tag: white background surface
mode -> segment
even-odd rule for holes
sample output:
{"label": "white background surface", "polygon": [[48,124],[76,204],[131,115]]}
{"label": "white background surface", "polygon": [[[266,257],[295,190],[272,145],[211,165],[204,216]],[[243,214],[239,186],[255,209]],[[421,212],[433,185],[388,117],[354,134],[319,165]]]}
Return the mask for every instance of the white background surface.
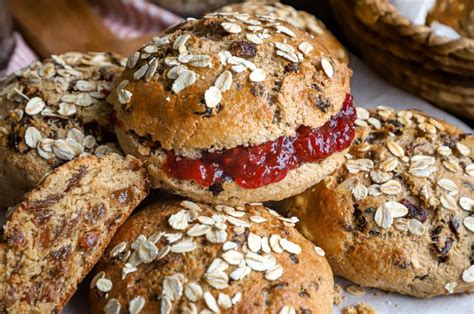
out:
{"label": "white background surface", "polygon": [[[415,108],[447,121],[469,132],[474,131],[469,126],[439,109],[416,97],[406,93],[388,84],[378,77],[359,60],[351,54],[351,67],[354,71],[351,88],[357,105],[365,107],[374,107],[381,105],[404,109]],[[381,314],[387,313],[392,314],[409,314],[413,313],[422,314],[474,314],[474,295],[455,295],[435,298],[427,300],[422,300],[395,294],[390,294],[374,289],[366,289],[366,294],[362,296],[353,296],[345,292],[343,301],[340,305],[335,307],[334,313],[339,313],[342,308],[348,305],[354,305],[361,302],[367,302]],[[83,284],[66,308],[64,313],[84,314],[89,312],[87,293],[88,288]],[[336,280],[343,288],[348,285],[347,281],[340,279]]]}

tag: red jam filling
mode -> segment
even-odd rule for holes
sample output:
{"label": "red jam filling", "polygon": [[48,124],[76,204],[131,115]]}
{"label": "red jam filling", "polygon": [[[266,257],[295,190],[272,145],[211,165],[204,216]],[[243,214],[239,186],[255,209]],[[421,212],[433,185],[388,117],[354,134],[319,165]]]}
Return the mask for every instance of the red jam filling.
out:
{"label": "red jam filling", "polygon": [[336,152],[341,151],[350,146],[355,134],[353,124],[356,118],[356,114],[352,96],[347,95],[341,110],[321,127],[315,129],[304,126],[298,127],[296,137],[280,137],[273,141],[251,147],[240,146],[230,149],[210,153],[205,151],[198,160],[177,156],[171,151],[167,152],[167,159],[164,166],[165,172],[171,177],[181,180],[192,180],[203,186],[208,187],[228,180],[232,180],[242,187],[248,189],[257,188],[283,180],[289,171],[296,168],[305,163],[317,162],[323,160]]}

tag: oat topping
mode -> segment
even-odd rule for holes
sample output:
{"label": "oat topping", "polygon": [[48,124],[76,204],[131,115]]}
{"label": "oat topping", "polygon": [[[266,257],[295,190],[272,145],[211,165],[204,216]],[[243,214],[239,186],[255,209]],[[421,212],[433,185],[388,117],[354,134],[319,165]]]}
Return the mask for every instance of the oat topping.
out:
{"label": "oat topping", "polygon": [[375,214],[374,219],[377,225],[383,228],[387,229],[391,227],[393,223],[393,217],[390,208],[384,204],[378,208]]}
{"label": "oat topping", "polygon": [[474,216],[467,216],[463,221],[464,226],[469,230],[469,231],[474,232]]}
{"label": "oat topping", "polygon": [[280,309],[279,314],[296,314],[296,310],[293,308],[289,306],[283,306],[281,310]]}
{"label": "oat topping", "polygon": [[107,314],[119,314],[121,309],[121,306],[118,300],[111,298],[107,303],[104,308],[104,312]]}
{"label": "oat topping", "polygon": [[97,280],[95,285],[99,291],[104,292],[109,292],[112,288],[112,281],[106,278],[101,278]]}
{"label": "oat topping", "polygon": [[469,163],[471,164],[466,165],[465,170],[466,174],[470,176],[474,176],[474,165],[473,163]]}
{"label": "oat topping", "polygon": [[407,230],[411,233],[418,236],[422,235],[425,231],[426,230],[423,224],[423,223],[416,219],[409,219],[407,223]]}
{"label": "oat topping", "polygon": [[264,70],[260,69],[254,69],[256,70],[252,71],[249,77],[250,81],[253,82],[261,82],[265,80],[266,76],[266,74]]}
{"label": "oat topping", "polygon": [[250,34],[246,34],[246,39],[253,43],[257,45],[260,45],[264,43],[263,38],[262,40],[261,36],[255,34],[249,33]]}
{"label": "oat topping", "polygon": [[334,74],[334,70],[333,67],[330,62],[327,58],[322,58],[321,61],[321,65],[326,75],[330,78],[332,78]]}
{"label": "oat topping", "polygon": [[298,49],[305,55],[309,55],[314,48],[310,43],[306,42],[302,42],[298,45]]}
{"label": "oat topping", "polygon": [[471,283],[469,282],[474,282],[474,265],[472,265],[464,271],[462,275],[462,279],[466,282]]}
{"label": "oat topping", "polygon": [[458,142],[457,144],[456,142],[456,148],[461,155],[464,156],[469,156],[470,152],[470,148],[463,144]]}
{"label": "oat topping", "polygon": [[131,92],[125,89],[120,89],[118,93],[118,99],[121,104],[125,105],[129,103],[130,103],[131,99],[133,95]]}
{"label": "oat topping", "polygon": [[40,113],[45,107],[46,106],[43,100],[39,97],[32,97],[27,103],[25,107],[25,111],[27,114],[32,116]]}
{"label": "oat topping", "polygon": [[240,33],[242,30],[242,28],[237,24],[225,22],[221,24],[222,26],[227,32],[235,34]]}
{"label": "oat topping", "polygon": [[[57,166],[66,161],[73,159],[83,153],[94,153],[99,144],[104,144],[105,134],[108,138],[109,131],[105,129],[110,125],[111,108],[105,103],[105,97],[110,92],[113,78],[121,69],[122,60],[110,54],[100,53],[95,54],[68,53],[61,55],[55,55],[41,63],[36,62],[6,79],[0,92],[0,96],[10,110],[10,114],[4,118],[0,119],[0,128],[17,140],[9,142],[10,147],[21,154],[36,151],[41,158],[46,159],[53,165]],[[65,137],[71,129],[77,129],[85,135],[80,139]],[[94,116],[102,128],[90,127],[90,116]]]}
{"label": "oat topping", "polygon": [[290,37],[296,37],[296,34],[291,30],[287,27],[282,25],[277,25],[276,28],[277,32],[282,33],[289,36]]}
{"label": "oat topping", "polygon": [[145,305],[145,299],[141,296],[136,296],[129,302],[128,309],[131,314],[138,314],[142,310]]}
{"label": "oat topping", "polygon": [[459,206],[460,204],[461,208],[467,211],[473,211],[474,209],[474,199],[473,199],[469,197],[460,197],[459,202]]}
{"label": "oat topping", "polygon": [[[419,237],[429,231],[425,222],[427,213],[421,207],[428,207],[434,211],[444,211],[450,218],[459,207],[466,211],[468,215],[459,220],[468,231],[472,231],[474,218],[468,214],[472,211],[474,202],[468,188],[473,184],[468,173],[472,171],[472,161],[469,155],[471,150],[468,145],[461,143],[463,135],[456,139],[451,135],[447,135],[444,128],[438,121],[407,110],[396,112],[389,108],[379,106],[377,110],[369,111],[363,108],[357,108],[359,123],[367,122],[364,126],[364,137],[353,145],[345,166],[347,177],[339,184],[339,188],[349,189],[356,201],[372,202],[372,197],[378,197],[382,202],[374,209],[369,209],[377,226],[388,231],[393,227],[397,230]],[[424,123],[418,138],[410,139],[414,144],[406,143],[400,130],[406,127],[412,127]],[[410,193],[420,196],[421,205],[410,199]],[[371,155],[370,159],[364,158]],[[417,213],[420,209],[421,216]]]}
{"label": "oat topping", "polygon": [[221,91],[218,87],[214,86],[213,86],[206,90],[204,97],[205,97],[205,99],[206,107],[211,108],[211,109],[217,107],[221,101],[222,100],[222,96]]}
{"label": "oat topping", "polygon": [[192,71],[184,69],[180,71],[179,71],[177,77],[172,86],[172,90],[177,94],[183,90],[184,89],[194,84],[196,81],[198,77],[196,73]]}
{"label": "oat topping", "polygon": [[443,207],[449,210],[454,210],[458,207],[454,198],[448,194],[442,194],[440,198],[440,202]]}
{"label": "oat topping", "polygon": [[314,249],[316,253],[320,256],[324,257],[325,255],[325,251],[321,248],[317,246],[315,246]]}
{"label": "oat topping", "polygon": [[[219,245],[222,251],[212,259],[200,280],[187,278],[183,273],[175,272],[167,274],[162,281],[162,293],[159,298],[163,314],[178,311],[176,307],[184,298],[188,303],[181,304],[181,309],[193,311],[193,313],[210,311],[215,313],[231,308],[240,302],[242,294],[238,291],[232,295],[226,293],[226,289],[242,280],[253,272],[261,272],[263,277],[270,282],[280,279],[285,273],[284,267],[277,262],[276,253],[286,258],[300,254],[303,248],[289,239],[286,234],[261,234],[253,227],[268,221],[265,217],[255,214],[249,214],[243,206],[237,207],[218,205],[212,209],[207,205],[203,205],[188,201],[183,201],[179,210],[169,216],[166,223],[176,233],[156,232],[150,235],[141,234],[129,245],[124,241],[115,245],[109,252],[110,258],[122,261],[122,280],[125,280],[128,274],[135,272],[146,264],[159,260],[170,254],[185,254],[204,247],[206,241]],[[113,283],[101,271],[93,280],[92,288],[104,292],[110,292],[113,288]],[[138,314],[145,304],[145,298],[137,296],[128,303],[129,312]],[[298,221],[295,217],[285,218],[269,208],[268,213],[276,217],[280,224],[294,224]],[[115,301],[109,301],[106,306],[111,312],[117,308]],[[324,251],[318,247],[313,248],[318,256],[324,256]],[[204,300],[205,307],[200,309],[194,302],[198,302]],[[208,208],[205,213],[202,206]],[[233,240],[226,240],[231,235]]]}
{"label": "oat topping", "polygon": [[[207,14],[203,20],[187,20],[188,28],[177,34],[172,33],[163,37],[156,37],[150,42],[134,53],[127,60],[127,66],[130,70],[133,80],[157,81],[170,80],[165,86],[166,90],[171,89],[178,98],[187,88],[196,84],[199,88],[204,87],[201,101],[206,115],[216,115],[222,110],[221,101],[224,105],[226,95],[221,95],[232,88],[233,82],[239,82],[237,88],[241,86],[242,82],[259,83],[264,82],[269,74],[266,69],[269,65],[262,61],[261,54],[269,47],[273,47],[279,63],[291,61],[296,69],[306,58],[319,58],[311,53],[315,48],[309,41],[297,37],[291,26],[282,25],[287,21],[281,21],[274,17],[263,15],[252,16],[246,13],[232,12],[221,12]],[[215,49],[208,49],[207,38],[195,30],[198,24],[209,19],[213,19],[206,27],[212,28],[216,35],[228,38],[230,42]],[[134,110],[129,105],[133,97],[132,93],[127,89],[126,84],[117,87],[116,94],[119,103],[123,105],[126,111]],[[331,78],[334,74],[333,64],[327,58],[322,58],[321,63],[326,75]],[[215,74],[214,82],[207,86],[203,86],[202,81],[209,77],[207,69],[221,69]],[[271,38],[277,36],[280,42],[272,43]],[[207,50],[207,54],[203,54],[203,50]],[[259,84],[259,88],[264,87]]]}
{"label": "oat topping", "polygon": [[457,286],[457,282],[450,282],[446,283],[444,287],[448,293],[449,294],[453,294],[454,292],[455,287]]}
{"label": "oat topping", "polygon": [[29,146],[31,148],[36,148],[39,142],[42,138],[42,136],[40,132],[34,127],[28,127],[25,132],[25,144]]}
{"label": "oat topping", "polygon": [[391,195],[395,195],[399,194],[402,190],[402,186],[401,185],[398,181],[394,180],[390,180],[380,185],[380,191],[385,194]]}
{"label": "oat topping", "polygon": [[388,150],[396,157],[403,157],[405,154],[404,150],[398,143],[391,141],[390,140],[387,144]]}

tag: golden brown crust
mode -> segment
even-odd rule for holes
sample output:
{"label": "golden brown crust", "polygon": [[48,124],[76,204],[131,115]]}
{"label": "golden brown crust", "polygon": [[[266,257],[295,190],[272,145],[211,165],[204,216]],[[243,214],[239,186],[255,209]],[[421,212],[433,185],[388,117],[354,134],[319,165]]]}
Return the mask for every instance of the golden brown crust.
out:
{"label": "golden brown crust", "polygon": [[[140,313],[156,313],[158,308],[163,313],[198,313],[202,310],[212,310],[204,299],[203,292],[208,292],[218,300],[218,294],[222,294],[215,311],[219,310],[223,313],[278,313],[285,306],[301,311],[308,310],[314,313],[330,313],[332,309],[332,296],[333,282],[331,270],[324,257],[317,255],[312,244],[301,236],[291,225],[290,220],[275,216],[260,205],[246,205],[245,208],[216,207],[218,210],[202,204],[175,201],[166,203],[156,203],[132,216],[116,234],[107,251],[97,265],[90,295],[92,312],[97,313],[103,312],[112,313],[104,309],[107,303],[119,304],[122,311],[129,309],[132,299],[142,297],[144,302]],[[142,263],[123,277],[123,268],[128,257],[128,263],[135,263],[138,251],[145,257],[146,246],[151,253],[154,246],[160,252],[164,252],[171,234],[186,232],[198,225],[198,219],[213,225],[206,234],[220,230],[226,232],[226,239],[216,243],[209,242],[204,235],[191,238],[195,247],[186,253],[172,253],[184,238],[171,244],[171,252],[159,257],[153,256],[148,263]],[[267,270],[255,271],[256,266],[246,259],[255,254],[247,245],[251,242],[255,245],[257,236],[270,238],[273,234],[292,242],[301,252],[288,253],[286,250],[275,252],[276,245],[265,246],[265,253],[257,247],[251,246],[260,256],[272,256],[270,264],[281,265],[281,276],[270,277]],[[240,279],[231,275],[238,267],[242,269],[248,268],[248,274]],[[174,228],[170,227],[171,217],[178,218],[188,214],[191,221],[178,223],[179,219],[175,219]],[[104,281],[112,283],[112,287],[104,298]],[[188,289],[194,283],[196,293],[190,295]],[[222,267],[209,268],[217,260]],[[165,278],[174,284],[164,288]],[[168,311],[163,306],[167,300],[171,302]],[[246,226],[236,227],[236,219]],[[228,299],[236,301],[226,306]],[[234,259],[230,259],[230,254],[234,254]],[[213,280],[220,277],[223,281]],[[195,310],[186,312],[186,308]]]}
{"label": "golden brown crust", "polygon": [[44,313],[59,312],[75,291],[78,285],[87,274],[102,254],[114,233],[147,194],[149,186],[147,175],[139,160],[130,156],[124,158],[114,153],[99,158],[93,155],[83,156],[56,169],[35,189],[26,195],[24,201],[17,206],[8,218],[5,226],[6,254],[6,273],[5,284],[7,313]]}
{"label": "golden brown crust", "polygon": [[349,61],[348,53],[342,45],[326,27],[323,23],[314,16],[304,11],[296,11],[293,7],[277,2],[273,3],[255,2],[245,2],[226,6],[218,10],[224,12],[244,12],[252,14],[268,15],[275,16],[290,23],[294,26],[299,28],[317,37],[329,51],[339,62],[347,64]]}
{"label": "golden brown crust", "polygon": [[112,107],[105,102],[105,98],[112,88],[113,79],[123,69],[120,63],[121,58],[115,54],[105,53],[92,53],[84,54],[72,52],[52,57],[41,62],[35,62],[19,72],[0,82],[0,191],[0,209],[15,205],[27,191],[31,190],[45,174],[83,152],[102,154],[106,151],[117,150],[113,143],[115,140],[111,121]]}
{"label": "golden brown crust", "polygon": [[[249,15],[238,15],[244,22],[234,17],[212,15],[200,20],[189,20],[167,31],[166,35],[150,43],[128,59],[132,67],[125,70],[117,87],[109,98],[117,114],[118,125],[124,132],[133,131],[138,135],[159,143],[163,149],[176,151],[180,155],[203,149],[214,150],[246,145],[260,144],[284,135],[294,135],[297,128],[302,125],[320,127],[333,115],[339,111],[349,89],[350,70],[332,58],[319,40],[290,25],[278,20],[272,22]],[[216,83],[216,78],[227,69],[232,76],[232,84],[229,90],[222,92],[222,99],[217,106],[205,97],[207,91]],[[175,79],[177,67],[170,74],[170,64],[177,64],[178,48],[183,35],[191,36],[181,47],[181,59],[189,70],[180,72],[180,79]],[[277,43],[286,42],[290,46],[284,46],[296,60],[292,61],[285,57],[275,55],[284,51],[273,46]],[[255,68],[261,68],[265,73],[265,79],[260,82],[251,82],[250,77]],[[191,85],[178,92],[171,90],[181,81],[192,82],[195,75],[197,80]],[[185,60],[188,52],[194,56],[199,55],[202,63],[197,67],[193,61]],[[302,42],[307,42],[313,50],[306,50],[306,56],[297,49]],[[264,33],[260,38],[261,44],[255,44],[248,39],[248,35],[256,35]],[[226,58],[220,59],[225,50],[244,59]],[[321,60],[328,61],[325,74],[321,64]],[[249,31],[249,27],[263,27],[261,31]],[[254,73],[256,81],[262,80],[261,73]],[[230,32],[242,31],[230,34],[222,25],[226,26]]]}
{"label": "golden brown crust", "polygon": [[351,158],[336,172],[317,185],[299,195],[285,201],[279,206],[300,218],[299,230],[308,238],[324,249],[334,272],[359,284],[423,298],[452,293],[474,292],[471,263],[474,241],[472,220],[474,176],[473,172],[474,136],[464,134],[459,129],[415,111],[408,110],[397,112],[387,108],[381,108],[368,114],[367,110],[359,109],[358,134],[350,151]]}
{"label": "golden brown crust", "polygon": [[159,149],[153,150],[143,145],[141,145],[137,138],[129,134],[124,134],[120,128],[117,128],[116,133],[119,142],[123,150],[127,153],[139,157],[143,160],[152,180],[152,186],[155,188],[163,188],[179,195],[210,204],[217,204],[238,205],[253,202],[278,201],[302,192],[311,186],[319,182],[345,163],[344,155],[347,150],[341,152],[335,153],[321,162],[306,163],[295,169],[289,171],[286,177],[281,181],[253,189],[248,189],[241,187],[233,181],[224,182],[220,185],[218,190],[213,190],[212,186],[208,188],[200,185],[192,181],[180,180],[170,177],[163,168],[166,158],[165,153]]}

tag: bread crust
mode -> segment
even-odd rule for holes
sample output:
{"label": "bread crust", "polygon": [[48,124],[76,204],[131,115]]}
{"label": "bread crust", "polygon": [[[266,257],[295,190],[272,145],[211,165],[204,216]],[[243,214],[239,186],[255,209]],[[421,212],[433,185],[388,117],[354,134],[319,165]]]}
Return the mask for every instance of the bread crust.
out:
{"label": "bread crust", "polygon": [[322,22],[313,15],[304,11],[295,10],[292,6],[285,5],[279,2],[272,3],[258,2],[245,2],[228,5],[218,10],[224,12],[244,12],[253,14],[268,15],[276,16],[277,17],[288,22],[294,26],[299,28],[319,38],[322,43],[337,60],[342,63],[348,64],[349,60],[348,53],[344,47],[325,26]]}
{"label": "bread crust", "polygon": [[56,169],[36,188],[25,196],[24,201],[17,205],[8,218],[5,227],[5,235],[6,245],[2,247],[6,256],[4,290],[6,294],[6,311],[10,313],[43,313],[60,312],[76,290],[78,285],[89,272],[100,257],[117,229],[145,197],[148,193],[149,183],[147,175],[139,160],[130,156],[125,158],[116,154],[111,154],[100,158],[92,155],[83,156]]}
{"label": "bread crust", "polygon": [[[313,245],[278,217],[271,214],[261,205],[247,205],[239,210],[227,207],[219,211],[207,205],[189,202],[172,201],[154,203],[131,217],[116,234],[109,247],[95,269],[95,279],[102,278],[112,281],[112,288],[105,297],[93,280],[90,292],[91,307],[93,314],[103,312],[107,302],[118,302],[122,311],[129,308],[131,299],[138,297],[144,298],[144,305],[140,313],[156,313],[157,309],[161,309],[161,313],[173,313],[182,312],[194,305],[197,312],[209,309],[201,294],[197,293],[196,302],[190,302],[188,295],[188,284],[193,283],[205,292],[210,292],[217,300],[219,292],[233,299],[240,292],[240,301],[225,307],[218,301],[219,310],[223,313],[277,313],[285,306],[300,310],[309,310],[313,313],[332,313],[332,300],[333,282],[331,270],[325,259],[314,252]],[[157,257],[149,262],[136,266],[137,270],[123,276],[122,270],[129,256],[128,261],[133,260],[134,250],[131,245],[139,250],[141,245],[136,240],[140,235],[146,246],[151,246],[150,239],[163,235],[153,244],[160,250],[165,247],[167,234],[185,233],[198,224],[197,220],[190,222],[188,228],[178,230],[170,227],[169,222],[171,216],[184,211],[192,216],[204,218],[232,217],[225,212],[238,216],[240,220],[251,224],[240,231],[230,220],[226,222],[227,240],[233,243],[235,252],[250,252],[245,243],[250,234],[269,237],[276,234],[291,241],[302,249],[300,254],[267,252],[276,258],[276,263],[283,268],[282,276],[273,280],[264,279],[265,272],[252,271],[242,279],[233,280],[228,278],[227,287],[222,286],[218,289],[211,285],[209,266],[217,259],[221,259],[221,265],[225,265],[224,256],[223,246],[230,243],[210,243],[204,235],[193,237],[196,248],[183,254],[170,252],[160,259]],[[166,293],[171,292],[163,286],[164,278],[179,278],[176,296],[166,295],[176,300],[171,302],[169,311],[164,310],[163,305]],[[229,275],[237,266],[226,264],[221,271]],[[259,217],[266,221],[254,224],[249,217]],[[116,248],[121,243],[125,243],[121,251]],[[259,250],[260,256],[266,254]],[[119,254],[113,255],[114,250]]]}
{"label": "bread crust", "polygon": [[[249,25],[232,17],[215,15],[199,20],[189,20],[167,31],[165,36],[150,43],[129,59],[131,64],[140,56],[133,67],[125,70],[108,100],[113,103],[117,118],[117,126],[125,132],[129,131],[158,143],[164,150],[173,150],[178,154],[188,154],[201,150],[216,150],[232,148],[241,145],[255,145],[270,141],[284,135],[292,136],[300,125],[317,128],[339,111],[349,90],[350,70],[331,56],[320,40],[282,21],[266,22],[260,18],[260,22],[268,34],[260,45],[250,42],[246,36],[254,33],[246,29]],[[176,40],[180,35],[191,35],[183,46],[192,55],[204,55],[211,59],[209,67],[195,67],[186,62],[188,70],[192,70],[198,77],[195,83],[177,93],[172,90],[173,79],[167,79],[171,67],[165,64],[164,57],[178,56]],[[205,106],[205,92],[216,83],[216,78],[225,70],[231,71],[233,80],[230,89],[222,93],[220,104],[212,110]],[[223,65],[218,54],[229,50],[233,55],[242,57],[250,68],[261,68],[267,75],[262,82],[250,82],[249,75],[253,70],[246,69],[241,73],[232,72],[232,64]],[[276,55],[275,42],[286,42],[298,54],[298,47],[303,41],[308,43],[314,48],[297,63]],[[221,23],[230,23],[243,29],[238,33],[227,33]],[[330,79],[321,66],[322,58],[330,63],[333,73]],[[153,74],[136,80],[133,76],[140,77],[141,69],[156,69]],[[275,27],[284,27],[294,33],[295,37],[277,31]],[[129,93],[130,98],[124,105],[117,96]],[[170,43],[158,44],[166,35]],[[249,20],[259,19],[250,15]],[[156,51],[150,54],[145,51]]]}
{"label": "bread crust", "polygon": [[[474,199],[474,177],[467,167],[472,165],[474,154],[474,137],[463,132],[455,127],[416,111],[408,110],[397,112],[384,108],[371,111],[370,120],[358,120],[357,136],[350,151],[353,159],[326,179],[303,193],[282,202],[279,206],[285,211],[300,218],[299,229],[306,237],[324,249],[335,274],[348,278],[358,284],[422,298],[426,298],[453,293],[474,292],[474,283],[463,280],[471,264],[474,241],[473,231],[468,230],[465,218],[472,216],[472,204],[470,210],[460,197]],[[396,202],[408,208],[407,214],[393,218],[393,223],[384,229],[374,216],[381,209],[389,201]],[[398,143],[404,151],[404,157],[395,157],[386,144],[391,141]],[[374,163],[367,169],[354,173],[354,161],[368,159]],[[434,158],[426,158],[436,170],[414,164],[417,154]],[[398,160],[398,164],[390,171],[389,160]],[[391,180],[398,182],[398,192]],[[418,173],[420,167],[429,173]],[[449,194],[446,188],[457,192]],[[423,229],[412,228],[410,224],[417,226]],[[382,123],[377,129],[378,124],[373,118]],[[460,150],[459,143],[465,146]],[[382,172],[389,174],[386,178]]]}
{"label": "bread crust", "polygon": [[212,187],[204,187],[192,181],[180,180],[170,177],[163,168],[166,158],[166,154],[160,149],[152,150],[140,144],[139,140],[135,137],[128,134],[124,134],[119,127],[116,131],[117,138],[123,150],[129,154],[136,156],[143,160],[146,167],[151,177],[153,188],[163,188],[179,195],[191,198],[198,201],[210,204],[217,204],[238,205],[253,202],[278,201],[302,192],[311,186],[319,182],[345,163],[344,155],[347,149],[341,152],[335,153],[327,158],[319,162],[310,163],[306,163],[295,169],[289,171],[285,178],[281,181],[257,188],[253,189],[248,189],[241,187],[233,181],[224,182],[216,192]]}
{"label": "bread crust", "polygon": [[[115,140],[111,121],[112,107],[105,102],[105,96],[112,88],[112,81],[122,69],[120,56],[107,53],[91,53],[85,54],[70,52],[33,64],[0,82],[0,192],[0,210],[16,205],[26,192],[30,191],[45,175],[64,163],[71,157],[77,157],[81,152],[98,153],[105,150],[119,151],[114,144]],[[38,149],[27,144],[27,130],[33,128],[37,131],[42,141],[74,140],[74,152],[73,156],[59,158],[52,149],[52,143],[48,144],[49,150],[40,154]],[[27,111],[27,105],[30,99],[40,99],[43,109],[36,112]],[[72,139],[69,133],[71,130],[76,131]],[[85,148],[86,138],[89,142]]]}

